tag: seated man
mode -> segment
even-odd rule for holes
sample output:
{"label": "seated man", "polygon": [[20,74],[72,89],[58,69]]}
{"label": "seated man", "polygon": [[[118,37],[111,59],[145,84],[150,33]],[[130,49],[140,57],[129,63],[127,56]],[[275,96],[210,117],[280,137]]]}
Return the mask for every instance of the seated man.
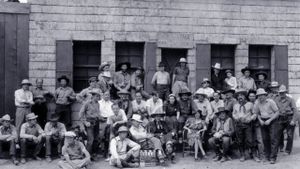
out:
{"label": "seated man", "polygon": [[21,145],[21,162],[22,164],[26,163],[26,159],[25,159],[27,151],[27,146],[32,145],[35,147],[33,154],[33,158],[40,161],[41,159],[38,155],[44,143],[44,132],[43,130],[37,122],[37,118],[38,116],[33,113],[29,113],[31,114],[26,115],[26,123],[22,124],[20,133]]}
{"label": "seated man", "polygon": [[152,144],[156,153],[156,155],[161,165],[165,165],[165,159],[164,161],[165,156],[163,150],[161,141],[152,134],[148,133],[147,132],[145,128],[141,125],[143,122],[141,116],[137,114],[134,114],[132,117],[132,125],[130,129],[130,133],[134,140],[138,142],[143,148],[144,146],[142,145],[148,145]]}
{"label": "seated man", "polygon": [[150,122],[150,132],[154,134],[155,137],[159,138],[162,143],[162,144],[166,145],[166,150],[165,150],[167,158],[173,163],[175,163],[175,153],[173,150],[173,141],[174,143],[173,137],[175,134],[176,129],[173,129],[169,128],[165,120],[164,119],[165,114],[162,111],[162,109],[159,109],[151,116],[155,119],[154,120]]}
{"label": "seated man", "polygon": [[114,115],[113,115],[109,117],[108,116],[108,120],[107,122],[110,127],[110,139],[111,139],[116,136],[115,135],[116,132],[120,126],[126,126],[127,124],[127,117],[123,109],[120,109],[119,104],[117,103],[113,103],[112,108],[112,109],[114,113]]}
{"label": "seated man", "polygon": [[62,149],[62,155],[64,156],[65,160],[63,161],[59,161],[58,164],[62,169],[83,169],[87,167],[90,162],[90,155],[89,153],[81,142],[76,140],[76,135],[74,132],[70,131],[69,131],[65,133],[65,143]]}
{"label": "seated man", "polygon": [[64,133],[66,132],[66,128],[64,124],[59,122],[58,123],[59,117],[59,116],[55,114],[52,114],[50,121],[46,123],[44,131],[45,131],[46,139],[46,159],[49,163],[50,162],[52,161],[51,156],[52,145],[54,144],[57,145],[57,151],[59,156],[61,156],[61,150],[64,139]]}
{"label": "seated man", "polygon": [[11,122],[12,121],[9,115],[7,114],[1,118],[2,124],[2,126],[0,126],[0,153],[2,153],[3,147],[9,147],[9,155],[11,156],[12,162],[16,165],[20,164],[19,163],[19,162],[16,158],[16,146],[17,134],[15,126],[12,125]]}
{"label": "seated man", "polygon": [[118,130],[118,136],[112,139],[110,143],[110,151],[111,155],[110,164],[119,167],[117,168],[130,167],[137,167],[140,165],[137,163],[138,159],[137,159],[139,155],[140,145],[136,143],[128,138],[127,139],[128,132],[128,128],[125,126],[121,126]]}
{"label": "seated man", "polygon": [[234,127],[232,119],[228,116],[229,111],[224,108],[225,107],[220,107],[218,111],[217,113],[216,111],[216,116],[218,116],[212,128],[212,131],[213,137],[210,138],[209,141],[210,146],[214,148],[216,155],[213,160],[216,161],[225,162],[228,158],[228,153],[232,135],[233,135],[234,131]]}

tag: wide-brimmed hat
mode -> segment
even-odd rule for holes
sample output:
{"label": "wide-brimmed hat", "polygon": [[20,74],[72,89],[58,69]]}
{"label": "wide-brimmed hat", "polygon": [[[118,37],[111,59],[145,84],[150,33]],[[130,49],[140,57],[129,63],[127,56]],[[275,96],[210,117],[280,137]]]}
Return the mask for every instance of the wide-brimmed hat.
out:
{"label": "wide-brimmed hat", "polygon": [[139,114],[133,114],[131,119],[138,122],[142,123],[143,121],[142,120],[142,116]]}
{"label": "wide-brimmed hat", "polygon": [[225,90],[221,93],[224,94],[230,93],[234,94],[235,92],[236,91],[232,89],[228,89],[226,90]]}
{"label": "wide-brimmed hat", "polygon": [[39,117],[33,113],[30,113],[26,115],[26,119],[29,120],[35,119]]}
{"label": "wide-brimmed hat", "polygon": [[72,137],[72,138],[76,137],[76,134],[72,131],[68,131],[66,132],[65,132],[64,136],[67,137]]}
{"label": "wide-brimmed hat", "polygon": [[235,91],[235,97],[236,97],[240,94],[244,95],[246,98],[248,94],[249,93],[245,90],[243,89],[239,89]]}
{"label": "wide-brimmed hat", "polygon": [[268,93],[264,90],[266,89],[260,88],[258,90],[257,88],[256,95],[256,96],[263,95],[267,95]]}
{"label": "wide-brimmed hat", "polygon": [[265,78],[265,80],[268,76],[267,73],[263,71],[259,71],[259,73],[258,71],[255,75],[257,79],[259,75],[263,75]]}
{"label": "wide-brimmed hat", "polygon": [[59,120],[59,118],[60,118],[58,114],[54,113],[52,113],[49,119],[49,121],[50,121],[54,122]]}
{"label": "wide-brimmed hat", "polygon": [[130,93],[126,90],[121,90],[116,93],[119,95],[130,95]]}
{"label": "wide-brimmed hat", "polygon": [[110,72],[106,71],[102,73],[101,76],[104,77],[111,78],[112,77]]}
{"label": "wide-brimmed hat", "polygon": [[278,92],[280,93],[284,93],[287,92],[287,89],[285,85],[281,85],[279,88]]}
{"label": "wide-brimmed hat", "polygon": [[100,89],[99,88],[95,88],[93,89],[89,92],[89,93],[93,95],[95,94],[100,95],[102,94]]}
{"label": "wide-brimmed hat", "polygon": [[127,133],[129,131],[127,127],[125,126],[120,126],[118,130],[118,133],[125,132]]}
{"label": "wide-brimmed hat", "polygon": [[179,63],[187,63],[187,62],[186,58],[180,58]]}
{"label": "wide-brimmed hat", "polygon": [[172,97],[176,98],[175,94],[169,94],[168,98]]}
{"label": "wide-brimmed hat", "polygon": [[108,62],[104,62],[100,64],[102,65],[99,66],[99,70],[102,71],[104,67],[109,66],[110,66],[110,63]]}
{"label": "wide-brimmed hat", "polygon": [[183,94],[187,94],[188,96],[192,96],[190,95],[192,94],[188,88],[184,88],[179,92],[178,96],[179,94],[180,98]]}
{"label": "wide-brimmed hat", "polygon": [[23,79],[21,83],[21,85],[27,85],[31,86],[33,84],[27,79]]}
{"label": "wide-brimmed hat", "polygon": [[194,95],[197,96],[197,95],[201,95],[206,97],[207,95],[204,91],[204,90],[205,89],[201,88],[197,90]]}
{"label": "wide-brimmed hat", "polygon": [[244,67],[246,68],[241,69],[241,72],[244,74],[245,71],[250,71],[252,70],[248,67]]}
{"label": "wide-brimmed hat", "polygon": [[59,82],[64,79],[64,81],[65,79],[68,84],[70,80],[69,79],[66,75],[63,75],[57,79],[58,81]]}
{"label": "wide-brimmed hat", "polygon": [[272,81],[268,87],[271,88],[278,88],[279,87],[279,83],[276,81]]}
{"label": "wide-brimmed hat", "polygon": [[127,66],[127,70],[131,68],[131,64],[128,62],[125,62],[118,64],[117,68],[119,69],[117,70],[121,70],[121,68],[124,64],[125,65]]}
{"label": "wide-brimmed hat", "polygon": [[98,81],[97,77],[90,77],[88,81],[89,83],[93,82],[97,82]]}
{"label": "wide-brimmed hat", "polygon": [[166,65],[162,62],[160,62],[158,66],[159,67],[166,67]]}
{"label": "wide-brimmed hat", "polygon": [[209,79],[207,78],[203,78],[202,82],[200,83],[202,84],[206,82],[209,83],[211,83]]}
{"label": "wide-brimmed hat", "polygon": [[212,66],[212,68],[221,70],[222,68],[221,69],[221,64],[219,63],[214,63],[216,64]]}
{"label": "wide-brimmed hat", "polygon": [[0,120],[5,121],[13,121],[10,116],[11,115],[6,114],[0,118]]}
{"label": "wide-brimmed hat", "polygon": [[227,114],[230,112],[224,108],[226,107],[219,107],[217,112],[214,114],[218,115],[223,112],[225,112]]}
{"label": "wide-brimmed hat", "polygon": [[225,71],[225,74],[229,73],[233,74],[232,70],[228,69]]}

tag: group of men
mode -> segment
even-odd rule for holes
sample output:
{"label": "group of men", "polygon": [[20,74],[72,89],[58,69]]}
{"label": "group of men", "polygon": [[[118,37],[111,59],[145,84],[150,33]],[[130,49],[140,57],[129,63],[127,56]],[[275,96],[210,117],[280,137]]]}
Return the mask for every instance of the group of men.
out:
{"label": "group of men", "polygon": [[[298,113],[294,100],[288,95],[286,87],[275,82],[268,83],[266,72],[259,72],[255,81],[251,76],[251,68],[242,69],[243,76],[239,79],[236,89],[229,88],[223,85],[225,80],[220,75],[221,67],[219,63],[214,64],[211,80],[204,78],[202,83],[198,90],[193,94],[189,91],[188,84],[189,69],[185,58],[181,58],[172,74],[166,71],[165,63],[160,63],[151,83],[154,89],[151,93],[147,93],[144,89],[143,68],[137,68],[134,73],[129,72],[129,63],[121,63],[119,71],[112,73],[110,69],[110,63],[102,63],[99,68],[100,72],[98,77],[90,77],[89,86],[76,95],[69,85],[70,81],[66,75],[58,78],[59,86],[53,94],[43,88],[43,79],[36,79],[36,88],[25,78],[21,83],[21,89],[15,90],[15,103],[16,109],[15,126],[11,124],[12,120],[8,114],[4,115],[1,119],[0,136],[0,153],[5,147],[9,147],[9,154],[14,164],[19,165],[16,153],[20,147],[21,163],[26,163],[26,159],[30,155],[37,160],[41,160],[40,152],[45,144],[45,156],[47,161],[51,163],[53,156],[59,156],[63,160],[58,163],[61,168],[84,168],[92,161],[97,161],[101,151],[113,166],[120,167],[138,167],[140,160],[140,150],[153,150],[154,157],[159,165],[165,165],[168,160],[175,164],[175,143],[181,143],[185,122],[197,112],[201,111],[201,115],[207,126],[203,140],[205,149],[213,149],[217,155],[212,159],[216,161],[224,162],[230,159],[230,146],[236,143],[240,153],[240,161],[245,161],[247,152],[256,161],[268,161],[272,164],[276,163],[278,150],[283,148],[286,132],[287,140],[285,154],[291,154],[293,143],[293,136]],[[81,104],[79,115],[80,122],[72,123],[72,104],[76,101]]]}

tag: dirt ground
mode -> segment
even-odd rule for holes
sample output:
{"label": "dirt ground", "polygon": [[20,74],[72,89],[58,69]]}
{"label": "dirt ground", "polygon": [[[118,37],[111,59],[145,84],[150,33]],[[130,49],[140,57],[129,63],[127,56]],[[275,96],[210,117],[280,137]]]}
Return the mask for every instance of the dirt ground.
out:
{"label": "dirt ground", "polygon": [[[221,169],[219,168],[226,169],[272,169],[300,169],[300,140],[298,137],[294,143],[294,148],[292,154],[288,156],[284,156],[283,153],[279,153],[278,160],[276,164],[272,165],[268,163],[257,163],[252,160],[248,160],[244,162],[241,162],[236,158],[230,161],[224,163],[214,162],[212,160],[213,153],[209,153],[209,157],[208,160],[195,162],[192,156],[189,156],[182,158],[182,154],[177,154],[177,163],[172,165],[171,164],[167,167],[146,167],[144,168],[162,169],[166,168],[171,169]],[[57,169],[59,168],[57,164],[58,160],[53,161],[50,163],[48,163],[44,160],[40,162],[38,161],[29,161],[24,165],[14,166],[10,161],[6,160],[0,160],[0,168],[3,169]],[[116,167],[109,166],[108,162],[105,162],[103,159],[98,162],[92,163],[91,169],[112,169]]]}

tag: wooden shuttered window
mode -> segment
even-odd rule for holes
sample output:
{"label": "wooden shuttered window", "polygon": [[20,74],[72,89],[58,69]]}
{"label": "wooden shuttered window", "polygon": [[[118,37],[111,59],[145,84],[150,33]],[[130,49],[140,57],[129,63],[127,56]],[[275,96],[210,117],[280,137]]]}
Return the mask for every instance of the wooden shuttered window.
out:
{"label": "wooden shuttered window", "polygon": [[[70,40],[60,40],[56,41],[56,78],[58,78],[63,75],[66,75],[70,80],[70,84],[72,87],[73,83],[73,42]],[[59,86],[57,80],[56,83],[56,87],[58,87]]]}
{"label": "wooden shuttered window", "polygon": [[152,88],[151,82],[152,78],[155,73],[156,69],[156,65],[157,61],[156,57],[157,43],[153,42],[149,42],[145,43],[145,51],[144,49],[145,55],[145,89],[148,93],[149,92],[153,91],[153,86]]}
{"label": "wooden shuttered window", "polygon": [[196,44],[196,88],[199,88],[201,85],[201,83],[204,77],[209,78],[211,77],[211,45],[209,44]]}
{"label": "wooden shuttered window", "polygon": [[287,86],[288,87],[289,82],[288,84],[289,79],[288,74],[288,46],[286,45],[276,45],[273,47],[275,58],[275,80],[279,82],[279,84],[283,84]]}

